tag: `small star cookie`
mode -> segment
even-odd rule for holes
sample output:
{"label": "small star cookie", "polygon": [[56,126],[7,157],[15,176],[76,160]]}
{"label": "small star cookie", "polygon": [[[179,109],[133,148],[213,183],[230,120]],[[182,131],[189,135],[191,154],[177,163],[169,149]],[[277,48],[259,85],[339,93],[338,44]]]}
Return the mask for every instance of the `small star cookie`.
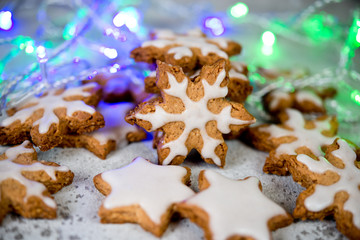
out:
{"label": "small star cookie", "polygon": [[191,80],[185,75],[181,68],[158,62],[158,80],[157,84],[161,92],[161,97],[140,104],[135,110],[130,112],[126,118],[129,123],[133,124],[135,123],[147,131],[155,131],[159,130],[163,132],[162,136],[157,144],[157,148],[159,163],[164,165],[173,164],[181,164],[187,155],[192,149],[196,149],[207,163],[215,164],[221,167],[225,166],[225,159],[227,150],[227,146],[223,138],[222,134],[230,133],[230,131],[238,132],[242,128],[255,122],[255,118],[249,114],[242,104],[228,101],[224,98],[227,94],[228,90],[227,86],[228,80],[224,60],[220,60],[212,65],[203,67],[199,76]]}
{"label": "small star cookie", "polygon": [[127,143],[140,141],[146,138],[146,134],[145,131],[136,126],[131,125],[124,120],[125,116],[130,110],[134,108],[134,104],[125,102],[114,104],[107,104],[101,103],[96,110],[103,115],[105,122],[105,127],[97,130],[93,132],[80,135],[64,135],[62,143],[58,146],[63,147],[70,147],[85,148],[93,153],[98,157],[104,160],[109,153],[117,148],[124,147]]}
{"label": "small star cookie", "polygon": [[161,166],[153,164],[138,156],[132,163],[122,168],[105,172],[94,177],[94,183],[97,189],[106,196],[104,201],[99,210],[99,214],[102,223],[137,223],[144,229],[159,237],[163,234],[167,227],[174,212],[174,205],[192,196],[194,192],[184,184],[189,184],[190,178],[190,169],[178,166]]}
{"label": "small star cookie", "polygon": [[250,141],[257,149],[270,152],[264,166],[263,172],[281,175],[289,175],[287,163],[290,162],[290,158],[296,157],[299,154],[306,154],[313,157],[321,156],[322,152],[321,147],[329,145],[334,141],[337,128],[337,123],[336,118],[325,116],[320,117],[316,120],[306,121],[303,116],[298,110],[292,109],[286,109],[284,113],[279,115],[282,123],[278,125],[272,124],[266,124],[251,128],[247,132],[247,137]]}
{"label": "small star cookie", "polygon": [[299,182],[307,189],[300,194],[297,200],[295,209],[293,214],[295,218],[308,219],[322,219],[329,215],[334,215],[339,231],[351,239],[360,239],[360,210],[359,206],[360,200],[360,164],[357,160],[357,155],[347,142],[341,139],[337,139],[327,149],[325,157],[320,157],[316,160],[304,154],[299,154],[296,158],[295,163],[291,165],[290,171],[295,181]]}
{"label": "small star cookie", "polygon": [[199,186],[200,192],[181,203],[176,205],[176,210],[184,217],[188,218],[204,230],[205,239],[223,240],[224,239],[271,239],[271,231],[290,225],[292,222],[292,217],[281,207],[266,197],[261,191],[261,183],[256,177],[250,177],[238,181],[229,179],[211,170],[202,170],[199,176]]}
{"label": "small star cookie", "polygon": [[62,135],[70,133],[77,134],[93,131],[104,126],[104,121],[102,115],[96,111],[91,105],[97,105],[101,95],[99,91],[98,84],[92,83],[79,87],[65,89],[55,89],[51,91],[39,98],[35,97],[15,109],[8,111],[9,116],[0,122],[0,145],[15,144],[19,144],[26,140],[30,140],[44,152],[60,144],[62,140]]}
{"label": "small star cookie", "polygon": [[0,223],[8,212],[14,212],[19,214],[26,218],[46,218],[50,219],[56,217],[56,204],[50,194],[55,193],[65,186],[71,184],[73,179],[74,174],[66,167],[57,165],[56,163],[40,161],[37,160],[37,155],[32,145],[29,141],[24,141],[22,144],[8,149],[4,154],[0,155]]}
{"label": "small star cookie", "polygon": [[156,39],[152,40],[146,41],[139,47],[133,50],[130,57],[133,58],[137,62],[141,62],[154,63],[158,60],[163,61],[169,64],[182,67],[185,72],[187,72],[199,66],[209,65],[214,63],[220,59],[224,59],[228,62],[229,57],[240,53],[241,49],[241,45],[225,38],[208,38],[200,31],[193,31],[183,35],[177,34],[169,30],[158,30],[155,34]]}

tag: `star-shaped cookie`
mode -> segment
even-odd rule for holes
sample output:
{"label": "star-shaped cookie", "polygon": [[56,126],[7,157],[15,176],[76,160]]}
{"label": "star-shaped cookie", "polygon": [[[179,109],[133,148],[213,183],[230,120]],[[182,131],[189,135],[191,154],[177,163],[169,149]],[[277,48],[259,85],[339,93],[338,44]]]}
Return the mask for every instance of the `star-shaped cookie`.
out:
{"label": "star-shaped cookie", "polygon": [[161,166],[153,164],[141,157],[137,157],[132,163],[122,168],[105,172],[94,177],[94,183],[97,189],[106,196],[104,201],[99,210],[99,214],[102,223],[137,223],[146,230],[157,236],[161,236],[166,229],[169,223],[174,210],[174,204],[183,201],[195,193],[189,188],[185,184],[190,182],[190,169],[178,166]]}
{"label": "star-shaped cookie", "polygon": [[36,152],[29,141],[24,141],[21,145],[10,148],[0,156],[0,223],[8,212],[15,212],[27,218],[47,218],[51,219],[56,217],[56,203],[49,193],[55,193],[65,186],[71,184],[74,175],[67,167],[61,166],[51,162],[38,161]]}
{"label": "star-shaped cookie", "polygon": [[187,200],[176,205],[176,210],[183,216],[189,219],[198,225],[204,230],[205,238],[209,240],[212,239],[216,240],[231,239],[271,239],[271,235],[270,231],[286,226],[292,223],[292,217],[282,208],[262,194],[260,181],[254,177],[249,177],[243,180],[238,181],[229,179],[211,170],[202,170],[199,176],[199,186],[200,192]]}

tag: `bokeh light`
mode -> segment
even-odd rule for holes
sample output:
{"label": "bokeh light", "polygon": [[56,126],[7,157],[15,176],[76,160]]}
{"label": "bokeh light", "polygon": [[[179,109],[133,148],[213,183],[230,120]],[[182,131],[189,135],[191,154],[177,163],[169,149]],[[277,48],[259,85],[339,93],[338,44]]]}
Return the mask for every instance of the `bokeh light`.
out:
{"label": "bokeh light", "polygon": [[11,30],[11,29],[13,25],[12,17],[12,13],[9,11],[0,11],[0,29],[6,31]]}
{"label": "bokeh light", "polygon": [[249,11],[248,7],[245,3],[239,2],[237,3],[231,7],[230,12],[231,16],[235,18],[239,18],[243,16],[247,15],[248,11]]}
{"label": "bokeh light", "polygon": [[118,55],[117,50],[113,48],[101,47],[100,49],[100,53],[101,52],[107,57],[110,59],[115,59]]}
{"label": "bokeh light", "polygon": [[210,29],[213,35],[218,36],[222,35],[225,31],[225,27],[224,27],[223,23],[220,18],[216,17],[208,17],[205,19],[204,26],[205,28]]}
{"label": "bokeh light", "polygon": [[129,7],[125,8],[121,11],[117,13],[113,19],[113,23],[116,27],[120,27],[124,25],[132,32],[137,32],[139,29],[139,25],[140,15],[137,9],[133,7]]}
{"label": "bokeh light", "polygon": [[275,44],[276,40],[276,38],[274,34],[270,31],[265,31],[262,35],[262,41],[264,45],[269,46],[273,46]]}

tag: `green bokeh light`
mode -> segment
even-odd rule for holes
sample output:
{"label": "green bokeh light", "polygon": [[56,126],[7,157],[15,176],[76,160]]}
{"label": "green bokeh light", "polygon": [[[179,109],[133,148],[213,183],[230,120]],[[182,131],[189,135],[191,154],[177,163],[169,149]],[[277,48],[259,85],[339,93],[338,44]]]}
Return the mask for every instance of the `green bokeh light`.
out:
{"label": "green bokeh light", "polygon": [[357,104],[360,105],[360,91],[356,90],[353,90],[350,95],[352,100]]}
{"label": "green bokeh light", "polygon": [[239,18],[244,16],[247,15],[248,11],[249,11],[248,7],[245,3],[239,2],[237,3],[231,7],[230,12],[231,16],[235,18]]}
{"label": "green bokeh light", "polygon": [[320,14],[316,14],[312,15],[307,19],[303,21],[302,27],[304,31],[309,38],[315,42],[322,41],[327,41],[340,36],[340,28],[335,17],[329,14],[323,13],[318,13]]}
{"label": "green bokeh light", "polygon": [[262,41],[265,46],[272,46],[274,45],[276,41],[276,37],[275,37],[274,33],[273,33],[270,31],[265,31],[262,35]]}

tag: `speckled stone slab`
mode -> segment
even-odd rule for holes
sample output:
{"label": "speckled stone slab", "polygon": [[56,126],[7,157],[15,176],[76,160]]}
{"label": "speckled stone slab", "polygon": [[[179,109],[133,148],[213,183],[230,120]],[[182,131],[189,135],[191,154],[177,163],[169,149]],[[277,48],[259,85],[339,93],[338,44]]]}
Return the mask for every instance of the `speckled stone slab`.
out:
{"label": "speckled stone slab", "polygon": [[[158,239],[151,234],[145,231],[136,224],[100,224],[97,212],[104,198],[102,194],[97,191],[93,184],[93,177],[99,173],[127,165],[134,157],[141,156],[155,162],[157,157],[156,151],[152,149],[151,141],[131,144],[110,154],[106,160],[101,160],[84,149],[62,149],[58,148],[39,153],[39,159],[55,162],[69,167],[75,174],[74,182],[54,195],[58,206],[58,219],[51,220],[25,219],[14,214],[8,214],[0,228],[0,240],[19,239],[69,239],[73,240],[86,239]],[[303,188],[293,181],[291,177],[281,177],[262,173],[262,167],[267,154],[253,149],[236,140],[227,141],[229,149],[224,169],[209,165],[198,159],[195,153],[187,159],[183,165],[192,168],[192,188],[197,191],[197,178],[201,169],[212,169],[230,178],[237,179],[244,178],[248,176],[256,176],[261,180],[263,187],[263,192],[271,199],[282,206],[291,213],[295,205],[296,198]],[[346,239],[336,228],[334,220],[316,221],[296,221],[291,225],[273,232],[273,239],[277,240],[284,239],[299,239],[320,240]],[[203,239],[203,231],[188,220],[184,219],[171,224],[161,239]],[[0,152],[4,151],[6,147],[1,147]]]}

